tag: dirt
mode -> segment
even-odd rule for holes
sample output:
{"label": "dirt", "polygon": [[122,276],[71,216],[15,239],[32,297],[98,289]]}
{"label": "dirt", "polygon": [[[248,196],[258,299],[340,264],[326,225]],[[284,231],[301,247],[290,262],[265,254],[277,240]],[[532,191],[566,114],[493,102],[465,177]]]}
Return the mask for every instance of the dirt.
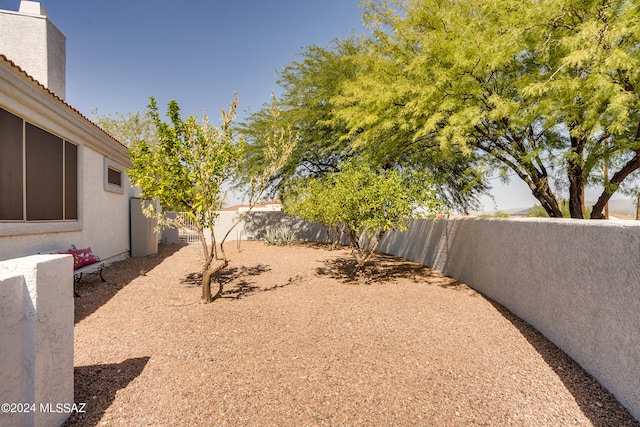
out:
{"label": "dirt", "polygon": [[347,249],[329,250],[319,244],[298,244],[286,247],[265,246],[262,242],[228,242],[229,266],[214,279],[223,285],[223,297],[210,304],[202,304],[199,284],[202,261],[201,246],[160,245],[158,256],[131,258],[107,267],[103,274],[109,283],[101,283],[98,276],[88,276],[76,287],[81,296],[75,300],[75,403],[86,403],[86,412],[73,414],[64,426],[312,426],[329,425],[406,426],[411,425],[456,426],[640,426],[607,390],[566,355],[525,322],[466,286],[433,270],[398,258],[377,254],[366,284],[353,284],[353,261]]}

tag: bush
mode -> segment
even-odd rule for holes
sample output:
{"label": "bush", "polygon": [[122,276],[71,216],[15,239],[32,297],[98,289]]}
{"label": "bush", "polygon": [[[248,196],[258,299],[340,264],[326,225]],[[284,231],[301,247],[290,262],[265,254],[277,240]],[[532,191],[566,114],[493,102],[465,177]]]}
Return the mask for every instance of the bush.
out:
{"label": "bush", "polygon": [[289,226],[283,226],[273,231],[266,229],[265,244],[270,245],[284,246],[291,245],[295,239],[295,233]]}
{"label": "bush", "polygon": [[498,211],[493,214],[486,214],[478,215],[479,218],[508,218],[511,216],[507,213],[499,211]]}

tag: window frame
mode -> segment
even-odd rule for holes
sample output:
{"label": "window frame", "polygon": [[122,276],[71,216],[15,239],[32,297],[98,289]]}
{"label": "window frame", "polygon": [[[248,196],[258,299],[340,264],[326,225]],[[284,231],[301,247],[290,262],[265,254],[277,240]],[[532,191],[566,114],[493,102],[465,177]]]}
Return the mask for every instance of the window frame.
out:
{"label": "window frame", "polygon": [[[125,168],[119,163],[107,157],[104,157],[103,178],[104,191],[111,192],[119,194],[124,194],[124,190]],[[109,169],[118,172],[120,175],[120,185],[113,184],[109,182]]]}
{"label": "window frame", "polygon": [[[82,228],[80,217],[80,167],[81,149],[80,145],[73,142],[27,120],[4,107],[0,107],[2,113],[13,117],[21,123],[21,135],[13,137],[20,139],[21,150],[19,166],[15,170],[20,174],[21,186],[21,211],[20,216],[12,219],[0,219],[0,236],[69,231],[76,231]],[[45,141],[60,140],[60,165],[53,168],[62,170],[59,183],[61,194],[60,206],[61,210],[60,218],[36,219],[30,219],[28,174],[29,164],[33,171],[33,164],[30,164],[28,155],[29,146],[28,133],[37,135],[41,133]],[[41,144],[43,140],[35,139],[33,144]],[[36,165],[46,156],[39,159],[35,158]],[[75,200],[67,200],[69,196]],[[76,154],[69,158],[70,153]],[[68,162],[73,158],[74,162]]]}

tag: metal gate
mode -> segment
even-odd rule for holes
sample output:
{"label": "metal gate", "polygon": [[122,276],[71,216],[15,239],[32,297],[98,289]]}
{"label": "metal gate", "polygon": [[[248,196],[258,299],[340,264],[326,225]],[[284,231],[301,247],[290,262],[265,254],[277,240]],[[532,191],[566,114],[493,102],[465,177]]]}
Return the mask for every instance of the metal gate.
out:
{"label": "metal gate", "polygon": [[179,242],[189,244],[199,243],[200,241],[196,226],[186,212],[177,212],[177,218],[181,225],[178,229]]}

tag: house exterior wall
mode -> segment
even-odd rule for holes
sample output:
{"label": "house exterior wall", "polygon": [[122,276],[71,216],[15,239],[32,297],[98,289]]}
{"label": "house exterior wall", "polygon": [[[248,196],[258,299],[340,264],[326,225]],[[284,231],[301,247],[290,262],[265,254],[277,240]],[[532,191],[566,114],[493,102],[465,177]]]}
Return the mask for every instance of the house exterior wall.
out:
{"label": "house exterior wall", "polygon": [[36,13],[29,13],[0,10],[0,52],[10,59],[63,100],[66,95],[66,38],[54,24],[47,18],[46,13],[37,2],[26,2],[22,2],[31,6],[38,5],[38,7],[24,8],[22,4],[20,9]]}
{"label": "house exterior wall", "polygon": [[[130,192],[126,191],[121,194],[104,190],[104,155],[92,149],[85,149],[83,155],[82,164],[83,168],[80,183],[83,200],[83,229],[78,243],[83,247],[91,246],[94,251],[103,259],[110,257],[122,258],[129,252],[129,202]],[[129,190],[130,186],[128,177],[123,173],[123,187]]]}
{"label": "house exterior wall", "polygon": [[[30,123],[78,146],[78,221],[38,222],[0,222],[0,260],[29,255],[74,244],[80,247],[91,246],[95,253],[103,259],[117,259],[126,256],[129,249],[129,220],[128,201],[131,191],[125,169],[131,165],[125,147],[109,136],[74,109],[30,78],[0,55],[0,107]],[[106,191],[104,181],[105,159],[122,169],[122,192]]]}

